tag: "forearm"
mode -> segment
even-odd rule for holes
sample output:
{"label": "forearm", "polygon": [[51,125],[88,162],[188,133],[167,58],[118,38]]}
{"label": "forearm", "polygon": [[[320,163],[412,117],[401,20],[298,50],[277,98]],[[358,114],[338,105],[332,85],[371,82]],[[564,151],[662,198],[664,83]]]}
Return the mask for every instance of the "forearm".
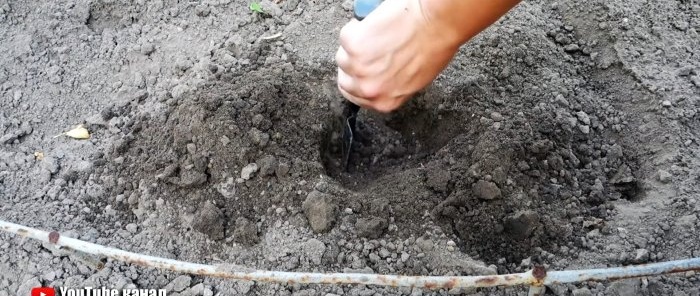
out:
{"label": "forearm", "polygon": [[494,23],[501,17],[520,2],[520,0],[418,0],[425,17],[429,23],[437,23],[439,28],[444,28],[438,34],[444,35],[448,38],[454,40],[455,46],[460,46]]}

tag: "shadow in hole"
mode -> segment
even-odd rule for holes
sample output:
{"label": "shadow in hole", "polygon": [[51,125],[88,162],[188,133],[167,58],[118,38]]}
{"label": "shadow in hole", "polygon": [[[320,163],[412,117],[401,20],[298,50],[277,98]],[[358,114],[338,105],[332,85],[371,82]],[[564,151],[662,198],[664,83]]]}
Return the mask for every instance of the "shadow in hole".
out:
{"label": "shadow in hole", "polygon": [[397,111],[387,114],[382,114],[361,109],[357,122],[357,130],[353,144],[353,150],[350,156],[347,171],[342,168],[342,131],[344,119],[338,112],[326,119],[326,128],[322,135],[320,150],[322,162],[327,174],[336,179],[345,186],[352,189],[355,184],[366,184],[386,174],[418,166],[421,160],[433,154],[441,148],[462,131],[462,120],[458,113],[441,107],[439,103],[443,101],[445,94],[432,91],[420,93]]}

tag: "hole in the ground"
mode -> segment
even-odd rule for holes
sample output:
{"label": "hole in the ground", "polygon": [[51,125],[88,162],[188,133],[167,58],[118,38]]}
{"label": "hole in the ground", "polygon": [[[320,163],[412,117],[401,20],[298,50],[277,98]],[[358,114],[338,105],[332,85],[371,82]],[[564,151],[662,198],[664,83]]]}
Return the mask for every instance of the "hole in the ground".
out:
{"label": "hole in the ground", "polygon": [[321,156],[324,167],[327,173],[349,189],[362,189],[383,175],[397,172],[404,169],[419,166],[426,157],[431,155],[444,146],[460,132],[461,123],[458,116],[452,112],[438,107],[438,99],[422,94],[421,99],[416,99],[392,114],[379,114],[363,110],[359,114],[352,150],[346,168],[343,161],[343,123],[344,118],[340,115],[329,118],[321,140]]}

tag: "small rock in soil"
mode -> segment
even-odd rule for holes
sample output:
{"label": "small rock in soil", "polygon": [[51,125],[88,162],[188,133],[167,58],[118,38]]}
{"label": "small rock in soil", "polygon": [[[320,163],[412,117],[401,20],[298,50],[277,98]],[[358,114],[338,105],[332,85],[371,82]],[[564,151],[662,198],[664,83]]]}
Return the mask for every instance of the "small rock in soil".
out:
{"label": "small rock in soil", "polygon": [[501,191],[496,184],[490,181],[478,180],[472,187],[473,192],[478,198],[486,200],[490,200],[495,199],[501,197]]}
{"label": "small rock in soil", "polygon": [[235,181],[233,177],[229,177],[226,181],[226,182],[219,183],[216,187],[216,189],[223,197],[228,198],[232,198],[235,196],[236,192],[236,185]]}
{"label": "small rock in soil", "polygon": [[626,184],[631,183],[635,181],[635,177],[632,174],[632,172],[628,165],[624,164],[618,168],[618,169],[614,176],[611,178],[610,183],[615,184]]}
{"label": "small rock in soil", "polygon": [[663,183],[665,184],[670,182],[672,179],[672,175],[667,171],[663,170],[659,170],[658,173],[658,180]]}
{"label": "small rock in soil", "polygon": [[55,174],[59,170],[60,166],[57,159],[52,157],[45,157],[42,162],[42,166],[50,172],[51,174]]}
{"label": "small rock in soil", "polygon": [[224,215],[215,205],[210,202],[206,202],[200,210],[196,214],[192,223],[192,228],[206,235],[215,240],[224,239]]}
{"label": "small rock in soil", "polygon": [[497,112],[492,112],[490,115],[491,119],[497,122],[499,122],[503,120],[503,115]]}
{"label": "small rock in soil", "polygon": [[424,252],[432,251],[434,247],[433,242],[429,237],[425,236],[420,236],[416,241],[416,245]]}
{"label": "small rock in soil", "polygon": [[537,213],[533,211],[529,210],[525,210],[517,213],[507,218],[505,224],[505,230],[514,238],[520,240],[524,239],[530,236],[539,223],[539,217]]}
{"label": "small rock in soil", "polygon": [[639,295],[640,293],[640,279],[629,279],[627,280],[622,280],[613,282],[605,291],[604,295],[616,296]]}
{"label": "small rock in soil", "polygon": [[140,52],[145,55],[149,55],[155,51],[155,47],[153,44],[149,43],[143,43],[140,48]]}
{"label": "small rock in soil", "polygon": [[247,165],[241,170],[241,178],[245,180],[249,180],[258,170],[259,169],[257,164],[255,163],[251,163]]}
{"label": "small rock in soil", "polygon": [[249,136],[253,143],[254,143],[260,147],[265,147],[268,143],[270,139],[270,138],[269,134],[263,132],[256,128],[250,128],[252,129],[248,132]]}
{"label": "small rock in soil", "polygon": [[269,0],[261,0],[259,3],[263,8],[266,12],[273,16],[278,17],[282,15],[283,13],[282,9],[274,2]]}
{"label": "small rock in soil", "polygon": [[195,7],[195,12],[197,16],[204,17],[208,16],[210,14],[211,10],[209,6],[205,4],[200,4]]}
{"label": "small rock in soil", "polygon": [[358,236],[362,237],[366,237],[372,239],[376,239],[380,237],[388,227],[388,223],[386,219],[377,217],[371,217],[369,218],[362,218],[358,219],[355,226],[357,231]]}
{"label": "small rock in soil", "polygon": [[36,287],[40,287],[42,285],[36,277],[32,277],[26,281],[21,284],[18,289],[16,295],[31,295],[31,289]]}
{"label": "small rock in soil", "polygon": [[181,172],[180,179],[178,185],[185,188],[189,188],[198,186],[204,184],[207,180],[207,175],[201,172],[194,170],[186,170]]}
{"label": "small rock in soil", "polygon": [[584,134],[589,134],[590,132],[590,127],[587,125],[578,125],[579,130]]}
{"label": "small rock in soil", "polygon": [[579,44],[571,43],[573,44],[566,45],[564,48],[565,51],[568,52],[574,52],[579,50],[581,48],[577,45]]}
{"label": "small rock in soil", "polygon": [[285,1],[285,10],[290,11],[291,11],[295,10],[300,2],[300,0],[287,0],[289,1]]}
{"label": "small rock in soil", "polygon": [[126,225],[125,229],[129,232],[133,234],[137,232],[137,225],[133,223],[130,223]]}
{"label": "small rock in soil", "polygon": [[191,90],[187,85],[185,85],[181,84],[176,86],[171,90],[171,94],[174,99],[179,100],[183,98],[183,96]]}
{"label": "small rock in soil", "polygon": [[302,247],[304,253],[306,257],[310,259],[310,261],[317,265],[321,264],[322,258],[326,250],[326,247],[324,243],[316,239],[312,238],[305,242]]}
{"label": "small rock in soil", "polygon": [[290,168],[289,164],[282,162],[283,163],[279,163],[275,172],[276,176],[279,177],[283,177],[287,176],[288,172],[289,172]]}
{"label": "small rock in soil", "polygon": [[447,187],[451,177],[450,171],[440,168],[433,170],[429,171],[426,182],[425,184],[434,190],[439,192],[443,192],[447,191]]}
{"label": "small rock in soil", "polygon": [[587,113],[586,113],[583,111],[578,111],[576,114],[577,117],[579,121],[585,125],[590,125],[590,118]]}
{"label": "small rock in soil", "polygon": [[235,227],[233,234],[234,241],[243,245],[251,246],[259,242],[259,238],[257,234],[257,229],[256,225],[249,220],[243,217],[236,218]]}
{"label": "small rock in soil", "polygon": [[276,171],[278,166],[278,162],[274,156],[267,156],[258,161],[260,165],[260,169],[259,171],[261,176],[269,176],[275,174],[275,170]]}
{"label": "small rock in soil", "polygon": [[180,291],[182,291],[189,287],[191,283],[191,277],[185,275],[181,275],[177,277],[164,288],[168,291],[182,292]]}
{"label": "small rock in soil", "polygon": [[648,250],[646,249],[638,249],[637,248],[636,253],[634,260],[635,263],[644,263],[648,261],[650,256],[650,254]]}
{"label": "small rock in soil", "polygon": [[593,295],[591,291],[587,288],[580,288],[582,289],[577,289],[573,291],[572,290],[572,295],[575,296],[591,296]]}
{"label": "small rock in soil", "polygon": [[313,231],[318,233],[330,230],[336,218],[337,207],[331,195],[314,190],[308,194],[306,200],[302,203],[302,208]]}

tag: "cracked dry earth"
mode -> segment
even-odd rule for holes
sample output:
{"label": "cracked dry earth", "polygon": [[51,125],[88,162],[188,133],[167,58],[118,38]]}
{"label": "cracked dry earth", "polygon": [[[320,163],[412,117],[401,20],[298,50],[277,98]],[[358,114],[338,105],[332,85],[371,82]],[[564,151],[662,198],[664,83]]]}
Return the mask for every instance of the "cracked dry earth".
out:
{"label": "cracked dry earth", "polygon": [[[481,275],[523,272],[540,263],[550,270],[601,268],[700,257],[699,191],[700,5],[695,1],[526,1],[466,45],[436,82],[395,113],[383,115],[360,111],[357,146],[347,171],[340,170],[340,95],[336,92],[334,62],[338,31],[351,16],[350,2],[285,0],[260,2],[268,15],[253,14],[244,1],[131,1],[89,0],[32,2],[0,0],[0,181],[0,219],[142,254],[208,264],[230,263],[257,269],[320,272],[358,272],[410,275]],[[174,295],[527,295],[525,287],[477,289],[430,290],[347,285],[339,286],[237,282],[139,267],[109,260],[102,265],[82,255],[57,251],[44,244],[3,233],[0,242],[0,295],[28,295],[32,286],[165,288]],[[690,273],[613,281],[548,286],[546,295],[700,295],[700,275]],[[90,129],[90,140],[54,137],[79,123]]]}

